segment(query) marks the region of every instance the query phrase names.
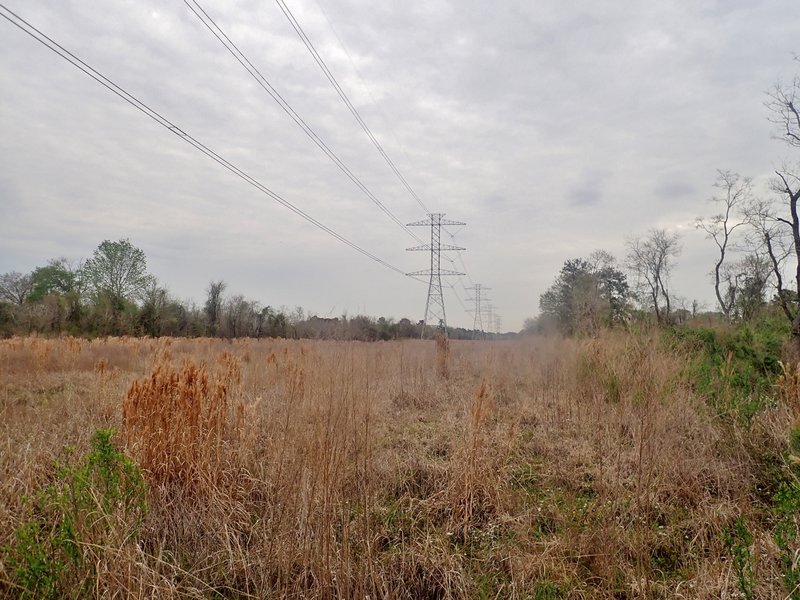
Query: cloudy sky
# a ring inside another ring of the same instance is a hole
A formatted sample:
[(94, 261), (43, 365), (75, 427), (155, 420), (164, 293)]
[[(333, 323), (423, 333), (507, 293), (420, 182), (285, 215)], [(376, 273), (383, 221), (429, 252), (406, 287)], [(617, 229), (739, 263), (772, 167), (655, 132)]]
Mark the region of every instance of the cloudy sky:
[[(677, 294), (713, 309), (712, 246), (691, 224), (697, 216), (710, 214), (717, 168), (752, 176), (764, 191), (771, 170), (792, 153), (775, 139), (764, 104), (766, 90), (797, 73), (799, 6), (796, 0), (575, 1), (479, 2), (472, 0), (285, 0), (292, 12), (383, 147), (428, 210), (468, 224), (451, 230), (466, 252), (449, 258), (469, 275), (445, 290), (449, 323), (472, 326), (461, 302), (471, 281), (488, 285), (505, 329), (514, 330), (538, 311), (538, 299), (566, 260), (603, 248), (622, 258), (626, 239), (656, 227), (681, 232), (683, 247), (672, 282)], [(128, 238), (147, 253), (150, 269), (178, 298), (202, 301), (208, 281), (224, 278), (230, 291), (273, 305), (300, 306), (322, 316), (361, 313), (418, 319), (423, 317), (427, 287), (364, 257), (242, 181), (2, 19), (0, 27), (0, 271), (29, 271), (55, 257), (86, 258), (102, 240)], [(9, 8), (202, 143), (328, 227), (404, 272), (427, 268), (428, 256), (404, 249), (419, 243), (385, 214), (324, 155), (232, 57), (181, 0), (1, 0)], [(425, 218), (424, 210), (400, 183), (330, 85), (276, 3), (269, 0), (201, 0), (202, 6), (291, 106), (389, 211), (404, 223)]]

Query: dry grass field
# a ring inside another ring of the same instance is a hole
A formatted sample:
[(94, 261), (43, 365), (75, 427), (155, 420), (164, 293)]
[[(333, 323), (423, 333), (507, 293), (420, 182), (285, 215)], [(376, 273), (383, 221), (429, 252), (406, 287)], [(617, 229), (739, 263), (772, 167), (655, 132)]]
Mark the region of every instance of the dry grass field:
[(594, 340), (535, 338), (512, 342), (399, 342), (359, 343), (271, 340), (9, 339), (0, 343), (0, 597), (239, 598), (529, 598), (787, 598), (785, 554), (776, 542), (774, 513), (770, 512), (798, 411), (797, 378), (788, 372), (772, 402), (745, 424), (715, 408), (690, 385), (686, 371), (691, 358), (665, 346), (657, 334), (606, 333)]

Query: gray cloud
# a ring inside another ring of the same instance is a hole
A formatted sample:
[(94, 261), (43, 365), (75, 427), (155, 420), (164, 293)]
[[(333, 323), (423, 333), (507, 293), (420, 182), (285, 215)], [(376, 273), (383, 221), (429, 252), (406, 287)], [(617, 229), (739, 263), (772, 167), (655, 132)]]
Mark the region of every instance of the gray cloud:
[(693, 198), (698, 196), (698, 191), (690, 184), (681, 180), (679, 174), (670, 178), (665, 179), (658, 183), (653, 189), (652, 193), (659, 199), (670, 201), (680, 201)]

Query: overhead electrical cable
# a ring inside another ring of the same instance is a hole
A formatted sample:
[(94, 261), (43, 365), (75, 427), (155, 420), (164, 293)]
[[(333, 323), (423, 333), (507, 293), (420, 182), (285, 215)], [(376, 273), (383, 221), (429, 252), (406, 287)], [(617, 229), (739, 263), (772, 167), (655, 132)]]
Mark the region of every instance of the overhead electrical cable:
[(471, 310), (467, 309), (462, 300), (460, 294), (456, 291), (455, 287), (452, 283), (448, 282), (448, 285), (452, 290), (455, 296), (462, 308), (468, 314)]
[[(463, 275), (460, 273), (457, 277), (458, 281), (465, 293), (469, 295), (471, 292), (464, 282), (463, 277), (465, 275), (471, 286), (474, 286), (474, 283), (465, 264), (462, 251), (459, 249), (455, 249), (461, 266), (460, 268), (456, 265), (456, 261), (452, 258), (448, 256), (446, 258), (451, 264), (454, 271), (463, 271)], [(446, 230), (446, 232), (450, 237), (454, 245), (457, 246), (454, 234)]]
[(316, 62), (349, 110), (388, 165), (412, 197), (426, 213), (431, 213), (388, 155), (338, 82), (317, 50), (302, 28), (294, 15), (283, 0), (275, 0), (279, 7)]
[(118, 96), (135, 108), (228, 170), (280, 204), (344, 244), (368, 258), (393, 271), (405, 276), (405, 272), (351, 241), (316, 219), (261, 183), (257, 180), (185, 132), (169, 120), (99, 72), (0, 2), (0, 15), (9, 22)]
[[(464, 304), (461, 297), (460, 292), (457, 291), (455, 285), (451, 282), (447, 282), (447, 285), (451, 288), (463, 310), (467, 313), (471, 313), (471, 309), (468, 309)], [(469, 295), (471, 292), (464, 284), (462, 277), (458, 274), (457, 279), (465, 295)], [(457, 271), (457, 267), (454, 260), (448, 257), (444, 257), (451, 263), (454, 271)]]
[(264, 76), (261, 72), (246, 56), (196, 0), (184, 0), (185, 4), (192, 12), (237, 61), (284, 111), (304, 132), (368, 198), (408, 234), (419, 242), (423, 241), (385, 206), (375, 195), (352, 171), (325, 142), (291, 106), (286, 100)]
[[(372, 93), (367, 83), (361, 73), (351, 53), (339, 33), (324, 6), (324, 0), (314, 0), (315, 4), (323, 16), (331, 31), (348, 60), (356, 76), (362, 87), (368, 96), (372, 105), (380, 116), (384, 123), (388, 124), (389, 120)], [(410, 162), (409, 156), (395, 134), (391, 127), (387, 127), (387, 134), (391, 136), (402, 155)]]
[[(470, 275), (463, 258), (463, 254), (461, 251), (457, 251), (457, 256), (464, 274), (469, 282), (470, 286), (474, 286), (475, 283)], [(462, 277), (459, 276), (459, 281), (464, 288), (466, 289), (468, 288), (464, 285)], [(459, 270), (455, 267), (455, 263), (453, 263), (456, 270)]]
[[(469, 273), (463, 258), (463, 254), (461, 250), (456, 250), (457, 256), (461, 265), (461, 269), (469, 282), (471, 287), (475, 285), (475, 284)], [(458, 275), (458, 281), (466, 293), (471, 293), (465, 284), (461, 275)], [(455, 246), (455, 234), (447, 230), (446, 231)], [(459, 270), (456, 265), (454, 260), (447, 258), (453, 266), (454, 270)]]

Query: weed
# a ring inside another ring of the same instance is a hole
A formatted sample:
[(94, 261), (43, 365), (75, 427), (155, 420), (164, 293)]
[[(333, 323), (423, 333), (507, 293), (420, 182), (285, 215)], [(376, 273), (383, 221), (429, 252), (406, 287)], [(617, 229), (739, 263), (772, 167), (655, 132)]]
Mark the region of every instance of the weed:
[(474, 577), (476, 588), (476, 597), (480, 600), (489, 600), (504, 597), (509, 581), (507, 574), (498, 571), (478, 572)]
[[(0, 546), (10, 546), (16, 559), (0, 558), (0, 597), (65, 597), (448, 598), (524, 598), (743, 597), (737, 578), (757, 597), (785, 598), (796, 574), (798, 496), (781, 453), (800, 458), (800, 434), (788, 435), (800, 407), (792, 379), (785, 400), (776, 386), (765, 331), (753, 326), (752, 353), (743, 348), (751, 339), (726, 327), (686, 334), (666, 345), (655, 329), (637, 333), (601, 332), (591, 340), (536, 337), (518, 341), (449, 341), (447, 381), (437, 367), (437, 345), (424, 340), (371, 344), (277, 340), (93, 340), (65, 359), (68, 340), (48, 340), (49, 351), (22, 338), (0, 342), (0, 472), (15, 475), (0, 478)], [(126, 499), (123, 471), (94, 466), (88, 500), (72, 503), (82, 485), (66, 483), (89, 462), (77, 454), (42, 486), (48, 458), (81, 432), (101, 410), (107, 422), (119, 425), (129, 453), (151, 485), (146, 527), (137, 528), (143, 512)], [(14, 398), (51, 389), (49, 402), (19, 403)], [(766, 407), (748, 421), (741, 407), (750, 400)], [(43, 491), (21, 507), (20, 495), (45, 487)], [(733, 522), (740, 515), (747, 528), (738, 532)], [(102, 359), (104, 375), (94, 371)]]
[(540, 477), (538, 471), (538, 465), (525, 463), (512, 470), (511, 477), (511, 484), (512, 488), (521, 490), (530, 495), (536, 494), (539, 489), (540, 481)]
[(784, 586), (790, 595), (786, 597), (795, 600), (800, 599), (800, 482), (796, 479), (781, 485), (775, 497), (774, 510), (778, 520), (773, 531), (773, 538), (779, 550), (779, 556), (783, 573)]
[(560, 600), (566, 597), (566, 592), (561, 586), (554, 583), (546, 582), (542, 583), (537, 583), (534, 588), (534, 592), (532, 600)]
[(756, 580), (750, 547), (754, 541), (743, 520), (740, 516), (725, 533), (725, 544), (732, 556), (734, 568), (740, 590), (747, 600), (755, 598), (755, 591)]
[(751, 325), (747, 323), (728, 328), (679, 327), (665, 331), (664, 338), (671, 347), (688, 352), (694, 358), (689, 369), (689, 377), (696, 390), (707, 397), (718, 413), (736, 415), (745, 423), (750, 423), (756, 414), (771, 403), (774, 382), (782, 370), (781, 353), (785, 332), (782, 322), (765, 320)]

